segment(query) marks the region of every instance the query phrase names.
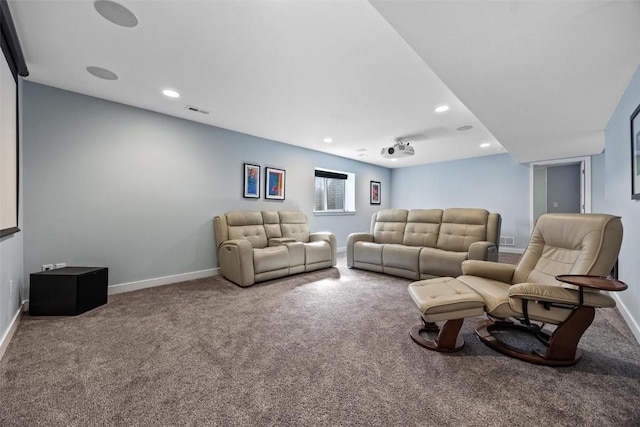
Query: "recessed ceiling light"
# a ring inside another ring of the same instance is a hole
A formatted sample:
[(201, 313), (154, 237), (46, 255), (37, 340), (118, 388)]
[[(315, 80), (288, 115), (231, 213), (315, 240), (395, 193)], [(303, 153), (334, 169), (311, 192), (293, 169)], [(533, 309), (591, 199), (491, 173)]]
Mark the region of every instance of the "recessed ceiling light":
[(440, 106), (436, 107), (434, 111), (439, 113), (443, 112), (448, 111), (450, 107), (447, 105), (442, 105)]
[(89, 73), (96, 77), (107, 80), (117, 80), (118, 76), (114, 73), (111, 71), (101, 67), (93, 66), (89, 66), (85, 68)]
[(94, 7), (99, 14), (109, 21), (117, 25), (130, 28), (137, 26), (138, 20), (134, 14), (130, 10), (118, 3), (108, 0), (96, 0), (94, 3)]
[(396, 158), (394, 158), (389, 160), (392, 162), (396, 162), (399, 160)]
[(360, 148), (355, 151), (361, 153), (363, 152), (365, 152), (368, 150), (365, 148)]
[(174, 90), (166, 89), (161, 92), (165, 95), (165, 96), (173, 98), (177, 98), (180, 97), (180, 94)]
[(482, 148), (486, 148), (490, 147), (491, 144), (487, 142), (480, 144), (481, 149)]
[(325, 138), (323, 140), (324, 143), (332, 143), (333, 141), (333, 139), (329, 137)]
[(471, 125), (464, 125), (457, 128), (458, 131), (466, 131), (471, 129), (474, 127)]

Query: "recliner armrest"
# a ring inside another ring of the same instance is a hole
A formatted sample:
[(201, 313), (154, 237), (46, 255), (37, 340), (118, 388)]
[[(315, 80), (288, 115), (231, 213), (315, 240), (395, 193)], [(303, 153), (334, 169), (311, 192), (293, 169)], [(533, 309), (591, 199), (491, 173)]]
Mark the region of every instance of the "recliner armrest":
[(309, 242), (323, 241), (327, 241), (331, 248), (331, 265), (336, 267), (337, 261), (337, 242), (336, 238), (334, 234), (330, 232), (316, 232), (309, 235)]
[(329, 242), (330, 244), (335, 241), (335, 236), (333, 233), (329, 232), (315, 232), (309, 234), (309, 240), (310, 242), (319, 241), (324, 241), (322, 240)]
[(498, 251), (497, 247), (493, 242), (485, 241), (479, 241), (471, 244), (468, 251), (468, 260), (474, 260), (491, 261), (498, 262)]
[[(509, 298), (516, 298), (561, 304), (576, 305), (579, 303), (579, 291), (577, 290), (564, 288), (557, 285), (537, 283), (520, 283), (510, 287), (508, 293)], [(615, 307), (615, 301), (607, 295), (601, 292), (584, 292), (584, 298), (583, 305), (595, 307)]]
[(347, 240), (347, 246), (352, 245), (359, 241), (373, 242), (374, 241), (374, 237), (372, 234), (364, 232), (355, 232), (357, 233), (352, 233), (348, 235)]
[(513, 275), (515, 271), (515, 265), (488, 261), (471, 260), (467, 260), (462, 262), (462, 269), (463, 275), (477, 276), (507, 283), (512, 283)]
[(228, 240), (220, 244), (220, 247), (231, 245), (231, 246), (235, 246), (241, 248), (243, 248), (243, 250), (249, 249), (249, 250), (253, 249), (252, 245), (251, 244), (248, 240), (240, 239), (231, 239), (233, 240)]
[(364, 232), (356, 232), (348, 235), (347, 240), (346, 250), (347, 256), (347, 268), (353, 268), (354, 260), (354, 244), (360, 241), (370, 242), (374, 242), (374, 237), (372, 234)]
[(218, 261), (223, 276), (240, 286), (249, 286), (255, 283), (253, 259), (253, 247), (249, 241), (241, 239), (235, 239), (223, 242), (218, 249)]

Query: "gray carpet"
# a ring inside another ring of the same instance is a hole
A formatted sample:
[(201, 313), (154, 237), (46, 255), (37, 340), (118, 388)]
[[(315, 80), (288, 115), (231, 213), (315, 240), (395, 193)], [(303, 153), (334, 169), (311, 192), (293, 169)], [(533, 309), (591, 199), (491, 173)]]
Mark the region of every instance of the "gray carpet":
[(616, 310), (601, 310), (582, 340), (583, 361), (571, 368), (554, 368), (537, 366), (503, 356), (482, 345), (473, 335), (473, 325), (479, 318), (466, 319), (461, 333), (467, 344), (461, 353), (442, 354), (425, 350), (412, 342), (407, 331), (419, 321), (419, 314), (407, 292), (407, 280), (346, 268), (342, 256), (337, 268), (271, 281), (243, 290), (219, 276), (112, 296), (107, 305), (76, 317), (32, 317), (25, 315), (0, 365), (0, 426), (170, 425), (268, 426), (273, 425), (333, 426), (338, 425), (386, 426), (413, 425), (456, 426), (627, 426), (640, 425), (640, 348)]

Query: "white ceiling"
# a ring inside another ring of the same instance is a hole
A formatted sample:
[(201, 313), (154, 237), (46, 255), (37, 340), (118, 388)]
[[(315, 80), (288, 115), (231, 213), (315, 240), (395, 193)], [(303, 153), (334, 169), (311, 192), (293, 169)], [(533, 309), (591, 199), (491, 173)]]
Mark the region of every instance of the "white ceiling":
[[(597, 154), (604, 150), (604, 129), (640, 61), (640, 1), (556, 1), (280, 0), (198, 0), (123, 0), (119, 2), (135, 14), (140, 24), (130, 29), (107, 21), (95, 10), (93, 1), (9, 0), (10, 6), (30, 73), (28, 80), (299, 146), (392, 168), (508, 152), (519, 162)], [(392, 162), (379, 154), (398, 137), (408, 137), (417, 155)], [(85, 71), (91, 65), (114, 71), (120, 79), (113, 81), (99, 79)], [(167, 87), (178, 91), (182, 97), (171, 100), (160, 93)], [(186, 110), (188, 104), (211, 112), (207, 115)], [(446, 113), (434, 113), (435, 106), (450, 105)], [(472, 130), (455, 130), (472, 124)], [(322, 142), (330, 136), (334, 143)], [(479, 145), (489, 141), (488, 149)]]

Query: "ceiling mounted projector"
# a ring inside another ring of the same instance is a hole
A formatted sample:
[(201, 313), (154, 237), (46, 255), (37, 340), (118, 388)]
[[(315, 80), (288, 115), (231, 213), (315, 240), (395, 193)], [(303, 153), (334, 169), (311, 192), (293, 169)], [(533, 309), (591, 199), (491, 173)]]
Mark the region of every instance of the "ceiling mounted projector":
[(415, 151), (413, 147), (408, 144), (410, 143), (401, 138), (395, 139), (395, 144), (391, 147), (386, 147), (381, 150), (381, 155), (386, 158), (397, 158), (408, 157), (414, 155)]

